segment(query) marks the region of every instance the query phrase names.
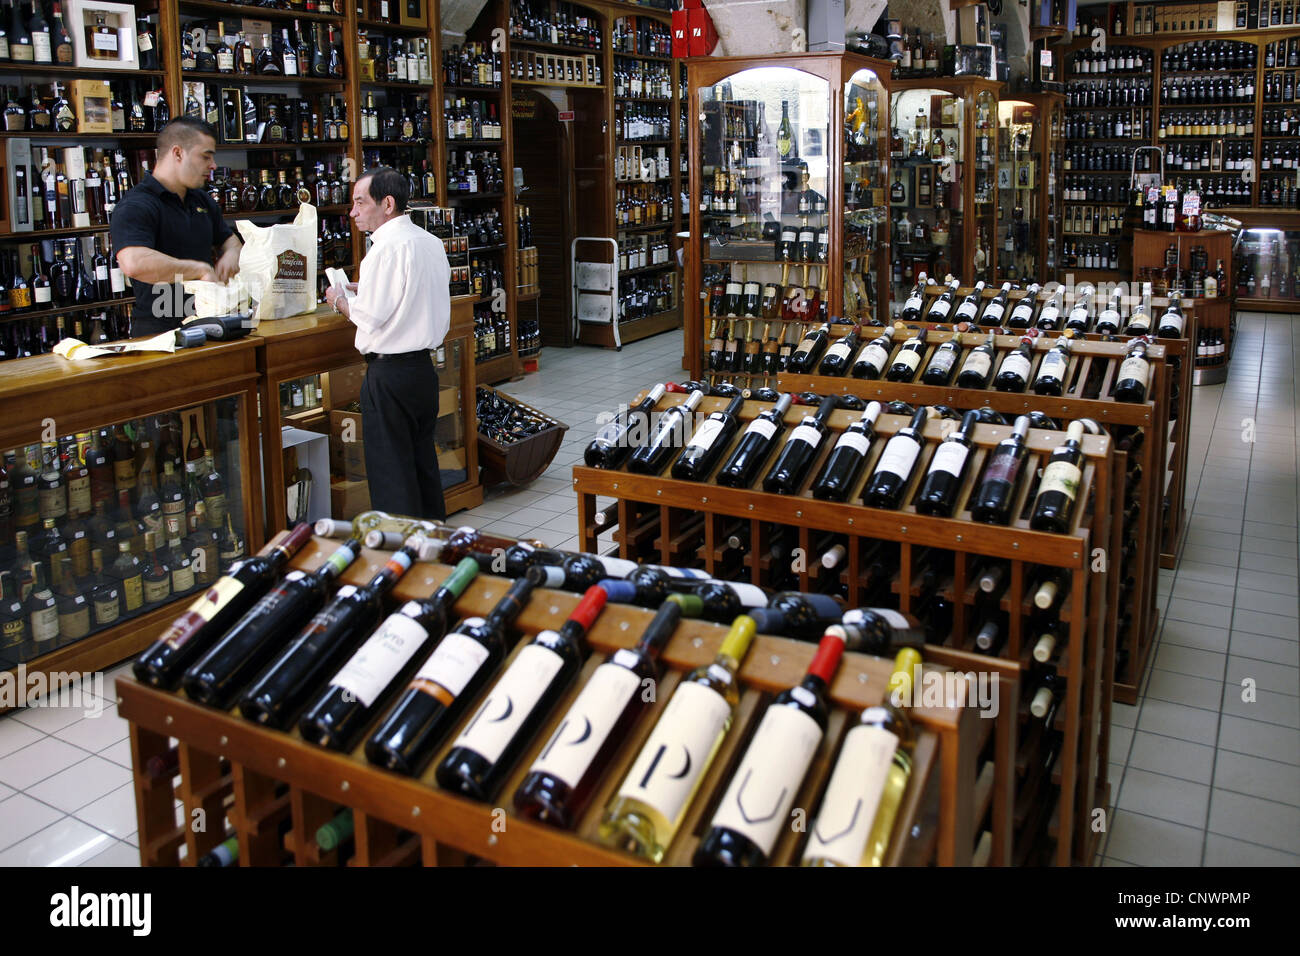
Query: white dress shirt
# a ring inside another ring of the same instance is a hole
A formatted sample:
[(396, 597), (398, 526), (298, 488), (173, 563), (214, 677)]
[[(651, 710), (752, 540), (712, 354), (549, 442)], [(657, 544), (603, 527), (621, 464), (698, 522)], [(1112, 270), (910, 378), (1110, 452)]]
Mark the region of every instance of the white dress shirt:
[(435, 349), (442, 344), (450, 324), (449, 265), (442, 241), (418, 226), (405, 214), (383, 224), (371, 234), (372, 245), (361, 263), (356, 294), (348, 304), (350, 320), (357, 326), (355, 345), (360, 353), (393, 354)]

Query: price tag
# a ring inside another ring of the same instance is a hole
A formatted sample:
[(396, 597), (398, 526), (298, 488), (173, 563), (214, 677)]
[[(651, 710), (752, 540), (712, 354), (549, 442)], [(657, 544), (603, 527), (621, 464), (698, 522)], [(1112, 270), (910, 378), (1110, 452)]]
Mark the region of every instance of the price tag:
[(150, 108), (156, 107), (159, 100), (160, 91), (149, 91), (144, 95), (143, 105)]
[(1040, 67), (1051, 68), (1053, 64), (1051, 51), (1047, 49), (1042, 49), (1040, 52)]

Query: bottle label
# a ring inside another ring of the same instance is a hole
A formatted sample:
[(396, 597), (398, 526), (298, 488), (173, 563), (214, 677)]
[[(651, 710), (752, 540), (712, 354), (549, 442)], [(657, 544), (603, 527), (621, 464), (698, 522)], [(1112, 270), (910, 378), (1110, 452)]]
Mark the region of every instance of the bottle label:
[(1061, 379), (1064, 375), (1068, 364), (1068, 356), (1056, 349), (1052, 349), (1045, 356), (1038, 370), (1037, 381), (1041, 381), (1047, 378)]
[(214, 528), (218, 527), (224, 522), (226, 514), (226, 498), (224, 493), (209, 495), (204, 495), (204, 502), (207, 515), (208, 526)]
[(39, 514), (43, 517), (59, 518), (65, 515), (67, 511), (67, 499), (62, 484), (52, 489), (41, 488), (38, 498)]
[(51, 54), (51, 38), (48, 32), (41, 31), (31, 34), (33, 54), (35, 62), (44, 63), (48, 63), (52, 61)]
[(747, 608), (761, 608), (767, 605), (769, 598), (762, 588), (751, 584), (736, 582), (717, 582), (723, 583), (735, 592), (742, 605)]
[[(536, 643), (523, 647), (510, 667), (494, 687), (454, 744), (474, 751), (491, 763), (495, 763), (532, 713), (562, 668), (564, 661), (556, 652)], [(553, 632), (542, 632), (538, 637), (548, 636), (558, 643), (559, 635)]]
[(146, 603), (156, 603), (166, 600), (170, 594), (170, 582), (168, 577), (164, 577), (160, 580), (143, 580), (143, 595)]
[(702, 683), (682, 683), (677, 689), (619, 789), (618, 798), (634, 799), (656, 810), (675, 827), (710, 763), (731, 718), (731, 708), (720, 694)]
[(367, 708), (371, 707), (429, 636), (427, 631), (414, 619), (420, 614), (421, 606), (418, 602), (409, 602), (391, 616), (369, 638), (329, 683), (350, 693)]
[(624, 559), (608, 556), (596, 556), (608, 576), (617, 579), (625, 578), (639, 566), (634, 562)]
[(849, 430), (842, 433), (836, 444), (836, 448), (844, 447), (852, 449), (865, 458), (867, 454), (870, 446), (870, 441), (864, 433)]
[(186, 592), (192, 589), (195, 582), (193, 570), (191, 564), (187, 563), (172, 569), (172, 591), (176, 593)]
[(1015, 324), (1023, 322), (1027, 324), (1032, 313), (1033, 307), (1029, 302), (1022, 302), (1016, 306), (1011, 315), (1011, 323)]
[(597, 669), (531, 767), (532, 772), (546, 773), (574, 787), (581, 781), (589, 766), (604, 744), (615, 724), (641, 685), (641, 680), (631, 669), (640, 661), (636, 654), (621, 649), (610, 662), (604, 663)]
[(11, 58), (16, 62), (31, 62), (34, 58), (34, 50), (32, 46), (27, 44), (16, 43), (11, 46)]
[(95, 595), (93, 600), (94, 623), (99, 626), (107, 625), (117, 620), (120, 613), (120, 602), (119, 593), (116, 588), (111, 588), (106, 591)]
[(59, 635), (59, 620), (56, 608), (52, 606), (34, 612), (30, 615), (31, 631), (33, 641), (38, 644), (48, 641), (54, 641)]
[(995, 324), (1001, 320), (1005, 310), (1005, 303), (993, 301), (986, 308), (982, 319), (989, 324)]
[(38, 286), (33, 289), (33, 295), (35, 303), (40, 304), (48, 304), (52, 302), (51, 287), (47, 285), (45, 286)]
[(889, 348), (878, 342), (872, 342), (863, 349), (858, 358), (857, 364), (865, 363), (874, 369), (878, 374), (883, 368), (889, 357)]
[(818, 446), (822, 438), (822, 433), (815, 427), (811, 425), (799, 425), (792, 432), (788, 441), (792, 443), (796, 441), (800, 441), (808, 444), (814, 448)]
[(845, 867), (860, 866), (899, 740), (896, 735), (881, 727), (859, 724), (848, 732), (803, 856), (803, 860), (828, 859)]
[(1143, 388), (1147, 388), (1149, 375), (1149, 364), (1146, 359), (1138, 356), (1126, 358), (1121, 365), (1117, 377), (1117, 381), (1134, 380), (1140, 383)]
[(923, 304), (923, 295), (913, 295), (906, 300), (903, 310), (904, 313), (909, 313), (913, 311), (919, 312)]
[(839, 342), (832, 346), (826, 354), (826, 358), (835, 357), (846, 361), (852, 350), (851, 346), (844, 342)]
[(930, 472), (943, 471), (958, 479), (961, 475), (970, 450), (965, 444), (959, 441), (944, 441), (936, 450), (930, 465)]
[(911, 473), (919, 454), (921, 446), (917, 441), (907, 435), (895, 435), (887, 444), (876, 467), (876, 474), (885, 473), (895, 474), (906, 480)]
[(1181, 336), (1183, 329), (1183, 317), (1175, 313), (1167, 313), (1160, 319), (1159, 332), (1164, 333), (1172, 331), (1174, 333), (1171, 337), (1176, 337)]
[[(454, 631), (445, 637), (419, 671), (413, 683), (418, 684), (426, 682), (436, 684), (447, 691), (453, 698), (461, 693), (489, 657), (489, 649), (469, 635)], [(483, 623), (482, 618), (469, 618), (462, 626), (477, 626)]]
[(776, 424), (766, 419), (756, 418), (750, 424), (747, 430), (747, 434), (754, 434), (759, 435), (766, 440), (770, 440), (776, 432), (777, 428)]
[(823, 733), (815, 720), (803, 711), (789, 706), (769, 706), (755, 735), (712, 821), (712, 827), (724, 827), (749, 837), (765, 855), (770, 853), (780, 832), (789, 825), (791, 806)]
[[(177, 620), (172, 623), (161, 638), (173, 651), (181, 648), (199, 629), (203, 624), (209, 621), (239, 593), (244, 589), (244, 584), (232, 577), (224, 576), (213, 584), (204, 595), (196, 599)], [(260, 600), (257, 608), (262, 609), (266, 601), (276, 595), (278, 589)], [(304, 576), (302, 572), (296, 571), (286, 575), (286, 580), (292, 580)]]
[(936, 350), (926, 371), (935, 370), (945, 375), (949, 373), (955, 363), (957, 352), (955, 349), (940, 349)]
[(994, 455), (985, 470), (984, 481), (1004, 481), (1014, 484), (1018, 474), (1022, 458), (1011, 451), (1004, 452), (999, 449)]
[(1022, 379), (1027, 379), (1031, 366), (1030, 359), (1017, 350), (1006, 357), (1002, 364), (1000, 374), (1011, 373)]
[(910, 371), (914, 372), (919, 365), (921, 356), (919, 351), (904, 348), (899, 353), (895, 360), (895, 365), (905, 365)]
[(1079, 482), (1081, 478), (1081, 469), (1067, 461), (1055, 461), (1049, 463), (1044, 470), (1039, 490), (1039, 495), (1052, 491), (1061, 492), (1071, 501), (1075, 499)]
[(690, 442), (690, 446), (704, 450), (710, 449), (725, 426), (721, 419), (709, 418), (698, 429)]
[(956, 319), (973, 319), (978, 309), (978, 302), (974, 301), (965, 301), (957, 308)]
[(143, 603), (143, 584), (141, 574), (136, 574), (122, 580), (122, 592), (126, 610), (132, 612), (139, 609)]

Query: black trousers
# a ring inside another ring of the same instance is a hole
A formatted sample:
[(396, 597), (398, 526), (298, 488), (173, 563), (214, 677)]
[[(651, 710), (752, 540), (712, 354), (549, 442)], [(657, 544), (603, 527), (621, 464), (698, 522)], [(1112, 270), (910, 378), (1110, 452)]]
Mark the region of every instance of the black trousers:
[(398, 356), (379, 357), (369, 362), (361, 391), (364, 452), (372, 508), (393, 514), (428, 519), (445, 519), (446, 515), (434, 437), (438, 413), (438, 379), (432, 359), (426, 351)]

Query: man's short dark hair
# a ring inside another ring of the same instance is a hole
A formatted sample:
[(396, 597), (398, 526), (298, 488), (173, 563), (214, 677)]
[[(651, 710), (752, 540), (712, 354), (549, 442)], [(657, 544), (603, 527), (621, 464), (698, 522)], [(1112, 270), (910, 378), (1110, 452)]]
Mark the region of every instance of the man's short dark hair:
[(384, 198), (392, 196), (397, 212), (403, 212), (406, 208), (410, 192), (410, 184), (406, 176), (391, 167), (380, 166), (364, 171), (357, 181), (370, 180), (368, 190), (370, 196), (376, 204), (382, 204)]
[(174, 146), (179, 146), (185, 150), (195, 147), (203, 136), (210, 137), (215, 143), (218, 138), (216, 129), (210, 124), (192, 117), (182, 116), (170, 120), (158, 134), (156, 148), (159, 154), (164, 154)]

